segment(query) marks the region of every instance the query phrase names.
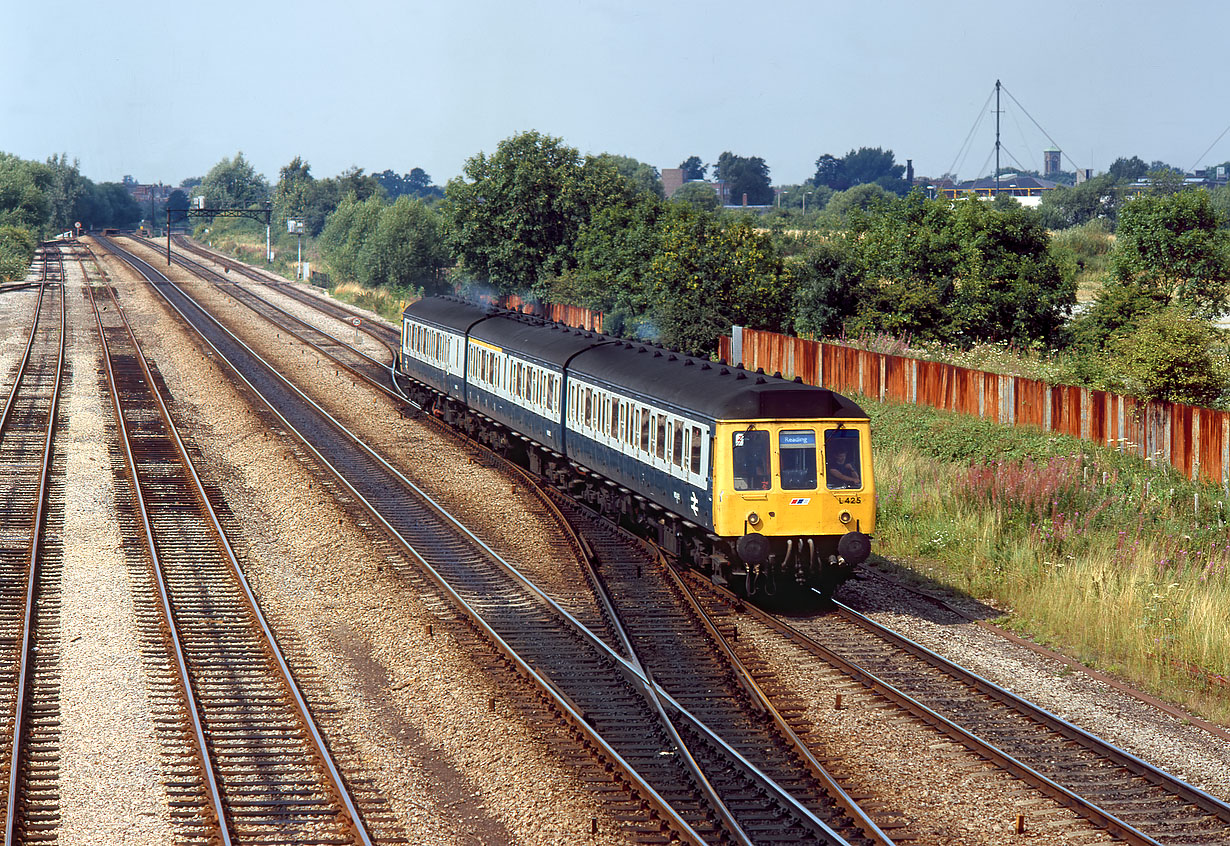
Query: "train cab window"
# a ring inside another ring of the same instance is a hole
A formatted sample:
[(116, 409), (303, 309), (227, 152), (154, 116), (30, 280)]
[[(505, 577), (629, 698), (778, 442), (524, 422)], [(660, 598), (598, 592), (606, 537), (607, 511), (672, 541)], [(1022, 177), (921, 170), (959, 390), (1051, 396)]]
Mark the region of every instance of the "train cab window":
[(815, 430), (782, 430), (779, 434), (779, 463), (781, 486), (784, 490), (814, 490), (817, 484), (816, 438)]
[(691, 427), (691, 472), (696, 475), (699, 475), (701, 471), (701, 432), (699, 427)]
[(862, 487), (859, 434), (856, 430), (839, 429), (825, 431), (824, 446), (826, 482), (828, 488), (832, 490), (847, 489), (857, 489)]
[(767, 490), (771, 487), (770, 464), (770, 441), (769, 432), (765, 430), (750, 430), (733, 433), (732, 454), (732, 469), (735, 490)]

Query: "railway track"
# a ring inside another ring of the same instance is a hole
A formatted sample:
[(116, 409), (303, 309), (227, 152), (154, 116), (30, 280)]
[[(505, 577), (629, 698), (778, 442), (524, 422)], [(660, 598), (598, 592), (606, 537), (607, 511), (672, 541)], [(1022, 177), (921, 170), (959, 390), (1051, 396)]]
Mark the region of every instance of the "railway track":
[(373, 843), (366, 818), (359, 810), (245, 580), (207, 490), (197, 476), (160, 393), (160, 378), (148, 367), (113, 290), (90, 290), (131, 491), (129, 522), (145, 540), (155, 598), (167, 659), (172, 663), (176, 697), (181, 703), (171, 734), (178, 735), (189, 756), (167, 787), (185, 842), (233, 843)]
[[(522, 673), (535, 680), (557, 708), (611, 766), (618, 766), (662, 823), (689, 842), (881, 843), (865, 836), (832, 804), (819, 814), (809, 806), (816, 796), (801, 798), (767, 774), (648, 677), (641, 668), (571, 617), (397, 472), (290, 385), (279, 382), (271, 369), (221, 331), (172, 285), (158, 281), (157, 287), (236, 369), (347, 490), (385, 528)], [(688, 757), (674, 736), (689, 734), (688, 748), (704, 749), (706, 779), (681, 759)], [(128, 256), (128, 261), (148, 273), (153, 269)], [(671, 713), (664, 721), (655, 700)]]
[[(854, 644), (827, 651), (813, 637), (789, 632), (815, 654), (823, 654), (863, 683), (899, 696), (907, 688), (919, 693), (910, 707), (919, 718), (941, 729), (1095, 824), (1132, 843), (1230, 843), (1226, 805), (1026, 703), (1007, 704), (1010, 695), (955, 668), (936, 669), (935, 657), (921, 657), (922, 649), (884, 631), (877, 635), (884, 646), (874, 648)], [(670, 695), (669, 679), (696, 672), (699, 665), (682, 659), (682, 653), (641, 657), (648, 666), (669, 667), (665, 673), (656, 669), (650, 676), (661, 681), (663, 692)], [(936, 673), (957, 679), (970, 690), (959, 694), (929, 681), (931, 677), (916, 661), (930, 665)], [(641, 582), (650, 562), (617, 553), (615, 570), (634, 565), (639, 571), (633, 582)], [(651, 645), (670, 641), (669, 634), (651, 627), (630, 639)], [(839, 647), (843, 639), (832, 631), (835, 614), (819, 621), (825, 627), (818, 637)], [(847, 628), (869, 630), (874, 625), (843, 609), (842, 618)], [(745, 611), (735, 604), (720, 612), (720, 618), (732, 620)], [(879, 814), (880, 819), (896, 830), (905, 815)], [(624, 595), (621, 604), (635, 606), (647, 600)], [(620, 650), (619, 637), (606, 632), (613, 649)], [(650, 603), (662, 597), (661, 586), (651, 590)], [(738, 652), (737, 639), (723, 647)], [(337, 361), (351, 354), (328, 352)], [(619, 583), (615, 592), (631, 589), (626, 583)], [(917, 657), (902, 661), (903, 652)], [(873, 673), (883, 674), (883, 679), (873, 681)]]
[(0, 540), (0, 648), (4, 649), (0, 673), (0, 726), (4, 739), (0, 753), (0, 766), (6, 811), (5, 843), (53, 842), (59, 817), (57, 780), (59, 707), (58, 696), (59, 601), (58, 578), (63, 546), (58, 533), (63, 524), (64, 459), (55, 453), (60, 391), (65, 371), (66, 308), (63, 286), (63, 257), (57, 247), (44, 245), (36, 263), (40, 289), (29, 337), (0, 419), (0, 496), (3, 507)]
[(899, 708), (931, 726), (1125, 842), (1137, 844), (1210, 844), (1230, 842), (1230, 808), (1224, 803), (952, 663), (841, 604), (832, 613), (804, 620), (784, 620), (745, 604), (736, 597), (693, 578), (710, 611), (721, 618), (729, 636), (742, 616), (773, 629), (811, 654), (892, 701)]
[(181, 254), (173, 257), (208, 273), (218, 281), (228, 281), (199, 260), (188, 259), (182, 253), (190, 253), (199, 259), (211, 262), (276, 291), (326, 315), (358, 327), (360, 331), (376, 340), (388, 350), (391, 362), (395, 360), (400, 346), (400, 331), (370, 321), (367, 316), (336, 301), (313, 295), (292, 284), (271, 275), (259, 274), (247, 265), (201, 247), (184, 236), (173, 236), (173, 242), (181, 250)]

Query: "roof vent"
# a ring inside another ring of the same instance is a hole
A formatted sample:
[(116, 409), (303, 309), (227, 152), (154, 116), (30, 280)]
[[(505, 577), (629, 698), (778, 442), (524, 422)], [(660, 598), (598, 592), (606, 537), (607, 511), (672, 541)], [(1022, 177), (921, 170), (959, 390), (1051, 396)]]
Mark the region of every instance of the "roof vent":
[(803, 384), (803, 381), (801, 376), (796, 375), (793, 380), (793, 382), (799, 384)]
[(759, 385), (761, 384), (765, 384), (767, 380), (762, 376), (757, 376), (755, 383)]
[(662, 352), (660, 351), (655, 351), (653, 358), (661, 358), (662, 356)]
[(719, 370), (719, 375), (724, 376), (730, 374), (730, 371), (724, 366)]
[(684, 366), (686, 367), (695, 365), (695, 361), (689, 358), (684, 360)]
[(780, 370), (774, 372), (774, 378), (781, 379), (783, 378)]
[(713, 369), (712, 368), (709, 362), (703, 362), (701, 365), (701, 371)]
[(759, 366), (756, 370), (757, 374), (764, 375), (765, 373), (764, 368)]
[(668, 356), (668, 361), (674, 361), (678, 360), (677, 356), (673, 353)]
[(736, 380), (743, 380), (747, 378), (747, 373), (741, 370), (736, 375)]
[(643, 346), (642, 346), (637, 350), (638, 354), (645, 353), (647, 352), (647, 349)]

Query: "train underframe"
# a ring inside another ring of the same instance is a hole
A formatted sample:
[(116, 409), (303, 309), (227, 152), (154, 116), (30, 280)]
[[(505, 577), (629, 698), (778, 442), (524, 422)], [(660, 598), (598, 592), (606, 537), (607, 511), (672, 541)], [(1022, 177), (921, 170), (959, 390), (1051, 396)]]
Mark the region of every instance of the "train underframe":
[(827, 600), (837, 588), (855, 575), (856, 567), (842, 557), (838, 536), (784, 537), (753, 535), (743, 539), (718, 537), (644, 497), (553, 452), (464, 405), (415, 382), (409, 396), (424, 409), (472, 439), (522, 467), (545, 482), (584, 503), (621, 526), (655, 544), (667, 554), (743, 596), (765, 600), (799, 598), (814, 590)]

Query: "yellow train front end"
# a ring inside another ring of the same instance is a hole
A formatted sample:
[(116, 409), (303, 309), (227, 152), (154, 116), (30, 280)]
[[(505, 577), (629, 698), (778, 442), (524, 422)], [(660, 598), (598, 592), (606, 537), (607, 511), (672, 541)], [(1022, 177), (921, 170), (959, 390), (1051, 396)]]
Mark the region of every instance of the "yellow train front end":
[(814, 588), (828, 597), (868, 557), (876, 512), (869, 423), (866, 419), (718, 421), (714, 438), (714, 534), (730, 541), (734, 554), (730, 577), (743, 577), (746, 593), (772, 596), (779, 592), (797, 593), (799, 587)]

